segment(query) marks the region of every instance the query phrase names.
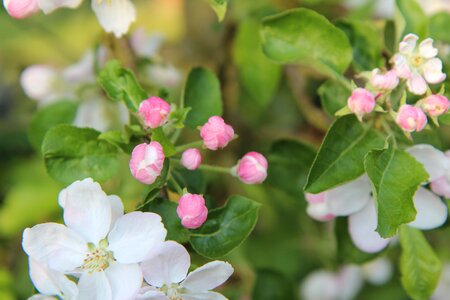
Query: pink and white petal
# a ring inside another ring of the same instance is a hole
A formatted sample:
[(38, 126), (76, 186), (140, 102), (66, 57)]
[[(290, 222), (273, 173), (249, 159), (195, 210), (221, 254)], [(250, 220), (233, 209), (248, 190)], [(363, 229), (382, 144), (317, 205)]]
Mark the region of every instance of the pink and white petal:
[(47, 14), (51, 13), (57, 9), (65, 7), (68, 8), (75, 8), (79, 6), (81, 4), (82, 0), (38, 0), (39, 8), (46, 14)]
[(114, 261), (105, 271), (105, 272), (111, 287), (112, 297), (113, 300), (131, 300), (135, 298), (141, 288), (143, 278), (141, 269), (138, 264), (121, 264)]
[(174, 283), (178, 283), (186, 278), (190, 265), (190, 256), (186, 249), (181, 245), (173, 241), (167, 241), (160, 246), (157, 254), (153, 255), (150, 259), (143, 262), (141, 266), (144, 276), (146, 282), (153, 286), (160, 287)]
[(399, 46), (399, 52), (403, 54), (408, 54), (412, 53), (415, 47), (418, 40), (419, 39), (417, 35), (413, 34), (407, 34), (400, 43)]
[(23, 236), (22, 247), (29, 256), (41, 263), (44, 264), (53, 269), (62, 272), (69, 272), (82, 265), (83, 260), (87, 252), (87, 244), (81, 236), (63, 225), (55, 223), (45, 223), (34, 226), (34, 227), (25, 229)]
[(59, 199), (64, 208), (64, 220), (67, 226), (75, 231), (85, 238), (89, 242), (96, 244), (101, 240), (105, 238), (110, 228), (111, 220), (111, 205), (106, 194), (102, 190), (99, 184), (89, 178), (81, 181), (77, 181), (73, 183), (61, 192)]
[(56, 277), (60, 275), (65, 276), (62, 273), (52, 270), (30, 257), (29, 258), (29, 274), (32, 282), (35, 288), (41, 293), (47, 295), (56, 295), (61, 296), (61, 290), (58, 285)]
[(170, 300), (164, 293), (153, 287), (144, 284), (136, 297), (136, 300)]
[(446, 198), (450, 198), (450, 182), (446, 176), (442, 176), (431, 182), (430, 186), (432, 191), (436, 194), (440, 196), (442, 196)]
[(393, 58), (395, 72), (398, 77), (406, 79), (411, 77), (412, 73), (411, 68), (410, 68), (406, 57), (402, 55), (398, 54), (396, 54)]
[(136, 211), (124, 215), (118, 218), (115, 223), (113, 228), (108, 236), (108, 240), (109, 244), (108, 249), (112, 251), (115, 259), (119, 262), (125, 264), (142, 262), (154, 248), (159, 246), (165, 239), (167, 232), (163, 224), (160, 216), (154, 213), (145, 213)]
[(108, 197), (111, 207), (111, 226), (112, 228), (116, 220), (120, 217), (124, 215), (124, 208), (123, 204), (121, 200), (118, 196), (114, 195), (109, 195)]
[(329, 221), (335, 218), (336, 216), (330, 213), (328, 206), (324, 203), (317, 203), (315, 204), (309, 204), (306, 211), (309, 216), (314, 219), (318, 221), (324, 222)]
[(442, 72), (442, 61), (438, 58), (434, 58), (429, 60), (422, 66), (422, 70), (426, 81), (432, 84), (436, 84), (441, 82), (445, 80), (446, 76), (447, 75)]
[(351, 237), (354, 244), (360, 249), (365, 252), (372, 253), (378, 252), (385, 248), (389, 243), (391, 239), (384, 239), (375, 231), (377, 227), (377, 214), (374, 201), (369, 201), (369, 203), (360, 211), (354, 214), (350, 215), (348, 219), (349, 231)]
[(102, 271), (98, 272), (93, 272), (92, 274), (87, 272), (83, 273), (78, 283), (79, 292), (78, 296), (78, 300), (112, 300), (112, 289), (105, 272)]
[(136, 12), (135, 8), (133, 4), (130, 0), (119, 0), (103, 1), (91, 0), (91, 6), (95, 13), (99, 21), (99, 22), (106, 32), (110, 33), (114, 33), (115, 37), (120, 37), (126, 33), (127, 33), (130, 26), (136, 19)]
[(179, 285), (191, 291), (198, 292), (208, 291), (213, 289), (224, 283), (232, 274), (234, 271), (233, 267), (228, 263), (221, 261), (214, 261), (206, 264), (198, 268), (192, 272), (187, 275), (186, 279)]
[(421, 56), (428, 59), (431, 58), (435, 57), (438, 53), (438, 48), (437, 50), (434, 46), (433, 48), (433, 39), (429, 38), (427, 38), (420, 43), (419, 48), (419, 52), (420, 56)]
[(347, 216), (360, 210), (370, 201), (371, 195), (371, 186), (367, 177), (364, 175), (355, 180), (340, 186), (327, 191), (325, 194), (325, 203), (327, 204), (330, 213), (336, 216)]
[(419, 95), (425, 94), (427, 90), (427, 84), (425, 80), (419, 73), (416, 72), (415, 71), (407, 81), (406, 83), (409, 91), (414, 94)]
[(429, 175), (429, 181), (433, 181), (440, 177), (444, 175), (446, 171), (450, 168), (450, 162), (446, 155), (441, 151), (428, 144), (420, 144), (409, 147), (406, 151), (410, 154), (419, 162), (422, 164)]
[(221, 294), (216, 292), (207, 291), (207, 292), (188, 292), (184, 294), (182, 294), (182, 299), (185, 300), (226, 300), (229, 298), (227, 298)]
[(437, 228), (444, 224), (447, 219), (448, 215), (448, 210), (447, 206), (443, 203), (439, 197), (430, 191), (424, 188), (419, 188), (414, 197), (414, 204), (417, 211), (416, 219), (407, 225), (424, 230)]

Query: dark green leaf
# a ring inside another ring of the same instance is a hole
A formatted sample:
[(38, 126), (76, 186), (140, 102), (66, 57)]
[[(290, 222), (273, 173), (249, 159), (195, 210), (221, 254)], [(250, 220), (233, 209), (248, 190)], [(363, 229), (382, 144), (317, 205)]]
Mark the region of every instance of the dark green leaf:
[(335, 113), (347, 105), (347, 101), (351, 93), (348, 89), (338, 82), (334, 80), (328, 80), (322, 84), (318, 90), (318, 93), (320, 97), (321, 101), (322, 108), (330, 115), (334, 117)]
[(175, 147), (168, 137), (165, 134), (161, 126), (152, 130), (152, 141), (156, 141), (160, 143), (162, 145), (164, 152), (165, 156), (168, 157), (175, 155), (176, 153)]

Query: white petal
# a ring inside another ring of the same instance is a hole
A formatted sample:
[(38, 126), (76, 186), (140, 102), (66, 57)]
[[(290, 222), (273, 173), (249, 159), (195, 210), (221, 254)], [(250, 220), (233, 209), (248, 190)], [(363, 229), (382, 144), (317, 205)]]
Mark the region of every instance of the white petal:
[(159, 215), (152, 213), (132, 212), (118, 218), (108, 237), (109, 244), (108, 249), (112, 251), (115, 259), (122, 263), (135, 263), (143, 261), (153, 248), (158, 247), (165, 239), (167, 232), (162, 223)]
[(416, 72), (415, 71), (407, 81), (407, 86), (409, 91), (414, 94), (419, 95), (425, 94), (427, 90), (427, 84), (425, 80), (419, 73)]
[(67, 226), (75, 231), (85, 238), (89, 242), (96, 244), (101, 240), (105, 238), (110, 228), (111, 220), (111, 207), (110, 202), (107, 196), (102, 190), (99, 184), (89, 178), (84, 180), (75, 182), (62, 191), (63, 195), (59, 197), (64, 205), (64, 220)]
[(62, 75), (65, 81), (69, 82), (73, 84), (78, 84), (82, 83), (95, 82), (94, 67), (94, 51), (87, 51), (79, 61), (63, 70)]
[(413, 227), (424, 230), (429, 229), (433, 229), (439, 227), (444, 224), (447, 219), (448, 213), (447, 207), (441, 200), (438, 196), (428, 190), (424, 188), (419, 188), (414, 197), (414, 204), (417, 211), (416, 219), (412, 222), (408, 224)]
[(426, 62), (422, 67), (423, 73), (425, 78), (428, 83), (434, 84), (439, 83), (445, 80), (446, 76), (447, 75), (442, 72), (442, 61), (438, 58), (433, 58)]
[(23, 236), (22, 246), (26, 253), (34, 259), (41, 263), (48, 265), (51, 268), (61, 272), (70, 271), (82, 265), (84, 257), (87, 253), (87, 243), (77, 234), (63, 225), (54, 223), (45, 223), (34, 226), (34, 227), (25, 229)]
[(194, 293), (188, 292), (184, 294), (182, 294), (183, 300), (227, 300), (227, 298), (221, 294), (216, 292), (212, 292), (208, 291), (209, 292), (200, 292)]
[(435, 57), (438, 53), (438, 49), (434, 48), (433, 45), (433, 39), (429, 38), (427, 38), (420, 43), (419, 48), (419, 55), (425, 58), (431, 58)]
[(148, 260), (144, 261), (141, 265), (146, 282), (153, 286), (162, 287), (164, 284), (169, 285), (173, 283), (178, 283), (185, 279), (190, 266), (190, 256), (186, 249), (181, 245), (173, 241), (169, 241), (163, 243), (159, 248), (158, 253)]
[(40, 9), (46, 14), (48, 14), (52, 12), (57, 9), (65, 7), (70, 8), (75, 8), (77, 7), (81, 4), (82, 0), (38, 0), (39, 6)]
[(120, 217), (124, 215), (124, 207), (122, 201), (119, 196), (113, 195), (109, 195), (108, 198), (110, 202), (111, 208), (111, 227), (113, 226), (116, 220)]
[(139, 292), (140, 293), (136, 296), (136, 300), (170, 300), (164, 293), (153, 287), (144, 284), (144, 285)]
[(184, 281), (179, 285), (191, 291), (200, 292), (207, 291), (215, 288), (225, 282), (232, 274), (234, 270), (232, 266), (228, 263), (221, 261), (213, 261), (202, 266), (190, 273), (188, 275)]
[(362, 209), (367, 203), (370, 199), (371, 195), (371, 186), (367, 177), (364, 175), (355, 180), (345, 184), (333, 189), (326, 191), (325, 196), (325, 201), (328, 207), (331, 214), (338, 216), (347, 216)]
[(102, 272), (95, 272), (91, 274), (87, 272), (83, 273), (78, 283), (79, 293), (78, 300), (112, 300), (112, 292), (111, 287), (105, 272), (101, 271)]
[(339, 272), (336, 277), (338, 286), (339, 286), (338, 299), (354, 299), (360, 291), (363, 285), (363, 280), (360, 268), (354, 265), (349, 265), (342, 268)]
[(136, 18), (136, 13), (135, 8), (132, 2), (128, 0), (109, 0), (111, 1), (104, 0), (102, 1), (92, 0), (91, 5), (101, 25), (107, 33), (114, 33), (116, 37), (120, 37), (128, 32), (130, 24), (134, 22)]
[(307, 300), (334, 300), (339, 291), (339, 287), (335, 276), (336, 275), (328, 271), (320, 270), (309, 274), (305, 279), (302, 284), (300, 288), (302, 299)]
[(418, 161), (422, 164), (429, 175), (429, 181), (433, 181), (445, 174), (446, 170), (450, 168), (450, 161), (443, 152), (437, 149), (430, 145), (426, 144), (418, 144), (407, 149), (406, 151), (414, 157)]
[(374, 285), (382, 285), (389, 281), (392, 276), (393, 272), (393, 267), (390, 261), (383, 257), (382, 258), (376, 259), (367, 263), (362, 266), (362, 269), (365, 279), (369, 282)]
[(28, 300), (58, 300), (58, 298), (51, 296), (44, 295), (40, 294), (36, 294), (32, 296), (27, 299)]
[(418, 36), (414, 34), (409, 34), (405, 36), (399, 46), (399, 52), (403, 54), (408, 54), (412, 53), (412, 52), (416, 46), (417, 40), (418, 40)]
[(354, 214), (350, 215), (348, 220), (349, 230), (350, 235), (355, 245), (364, 252), (373, 253), (377, 252), (381, 250), (386, 247), (389, 243), (390, 239), (384, 239), (375, 231), (377, 226), (377, 215), (374, 201), (372, 199), (362, 210)]
[(41, 293), (47, 295), (61, 295), (61, 289), (59, 288), (57, 280), (55, 280), (57, 276), (61, 275), (65, 277), (62, 273), (52, 270), (48, 268), (44, 265), (29, 257), (29, 274), (32, 282), (36, 289)]
[(154, 57), (160, 48), (165, 38), (163, 34), (155, 33), (151, 34), (147, 34), (143, 28), (138, 28), (140, 29), (135, 30), (131, 36), (130, 41), (132, 47), (135, 53), (140, 57), (145, 57), (150, 58)]
[(141, 270), (138, 264), (122, 264), (115, 262), (106, 269), (105, 272), (110, 284), (112, 293), (112, 300), (130, 300), (135, 298), (139, 291), (141, 287), (143, 278)]
[(392, 59), (394, 63), (395, 67), (395, 71), (397, 76), (401, 78), (410, 78), (412, 74), (411, 70), (408, 64), (407, 58), (405, 56), (398, 54), (396, 54)]
[(30, 98), (35, 100), (44, 101), (53, 94), (55, 90), (54, 86), (58, 78), (58, 74), (56, 70), (50, 66), (42, 65), (34, 65), (25, 69), (21, 74), (20, 83), (26, 95)]

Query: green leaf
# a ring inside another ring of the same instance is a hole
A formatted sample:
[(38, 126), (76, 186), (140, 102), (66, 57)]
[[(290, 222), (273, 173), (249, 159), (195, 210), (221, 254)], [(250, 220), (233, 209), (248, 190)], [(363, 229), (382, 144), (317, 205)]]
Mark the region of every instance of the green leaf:
[(119, 61), (113, 60), (108, 62), (99, 74), (97, 79), (102, 88), (104, 89), (110, 99), (114, 101), (123, 101), (130, 110), (134, 112), (138, 111), (139, 104), (148, 97), (147, 93), (143, 89), (138, 82), (132, 71), (122, 67)]
[(307, 182), (304, 188), (306, 192), (317, 193), (327, 190), (336, 186), (355, 179), (364, 173), (364, 167), (363, 163), (365, 155), (371, 150), (383, 148), (386, 139), (378, 132), (373, 129), (367, 124), (363, 124), (359, 122), (354, 115), (347, 115), (336, 120), (332, 125), (328, 131), (310, 170)]
[(255, 226), (257, 221), (260, 204), (242, 196), (231, 196), (228, 200), (224, 207), (211, 210), (208, 215), (208, 218), (201, 228), (192, 231), (190, 243), (196, 252), (208, 258), (215, 259), (225, 255), (240, 245), (249, 235)]
[(400, 229), (400, 241), (402, 252), (400, 259), (401, 282), (410, 297), (416, 300), (420, 300), (429, 299), (433, 293), (438, 283), (442, 268), (442, 263), (436, 255), (432, 248), (424, 237), (421, 231), (407, 226), (402, 226)]
[(104, 140), (99, 139), (100, 132), (89, 128), (79, 128), (68, 125), (58, 125), (47, 132), (42, 145), (42, 150), (47, 170), (53, 178), (65, 184), (69, 184), (77, 180), (91, 177), (97, 181), (103, 181), (111, 177), (117, 172), (119, 167), (118, 154), (118, 148)]
[(201, 126), (208, 121), (209, 117), (216, 115), (222, 115), (223, 110), (222, 105), (222, 99), (220, 87), (220, 84), (216, 76), (210, 71), (208, 69), (199, 67), (192, 69), (188, 76), (184, 92), (184, 103), (186, 107), (191, 107), (191, 109), (186, 120), (186, 125), (192, 128), (196, 128), (197, 126)]
[(62, 124), (70, 124), (74, 121), (78, 107), (76, 103), (67, 101), (60, 101), (53, 104), (47, 106), (41, 109), (36, 113), (31, 122), (29, 132), (29, 138), (31, 143), (35, 149), (40, 149), (46, 133), (49, 129), (57, 125)]
[(410, 33), (413, 33), (417, 35), (422, 39), (427, 38), (428, 36), (428, 19), (421, 6), (418, 4), (416, 0), (396, 0), (396, 9), (395, 14), (396, 32), (401, 35), (397, 37), (397, 41), (401, 41), (402, 37)]
[(337, 74), (344, 72), (348, 67), (352, 60), (352, 50), (349, 42), (345, 34), (328, 21), (325, 17), (311, 10), (303, 8), (289, 10), (284, 12), (264, 19), (261, 30), (263, 50), (268, 57), (280, 63), (291, 63), (295, 62), (307, 65), (326, 75), (334, 77)]
[(382, 51), (382, 43), (381, 34), (372, 21), (348, 20), (341, 20), (335, 24), (340, 29), (346, 34), (353, 49), (353, 63), (354, 69), (358, 72), (365, 71), (384, 66), (384, 60), (381, 55)]
[(295, 290), (294, 285), (291, 281), (282, 274), (278, 272), (271, 270), (261, 270), (257, 272), (255, 284), (253, 288), (252, 299), (265, 300), (276, 300), (297, 299)]
[(430, 35), (433, 39), (442, 41), (448, 43), (450, 43), (450, 37), (448, 33), (448, 29), (450, 28), (450, 13), (446, 12), (439, 12), (431, 17), (429, 21), (430, 21), (429, 27), (430, 29)]
[(222, 21), (224, 18), (227, 10), (228, 0), (207, 0), (217, 15), (219, 21)]
[(165, 134), (161, 126), (152, 130), (152, 135), (151, 137), (152, 141), (156, 141), (158, 142), (162, 145), (164, 152), (165, 156), (168, 157), (175, 155), (177, 153), (173, 144), (170, 140)]
[(316, 153), (312, 147), (296, 140), (279, 140), (272, 145), (268, 160), (269, 164), (268, 175), (266, 183), (270, 184), (287, 192), (296, 197), (304, 195), (302, 188), (306, 181), (308, 172)]
[[(182, 188), (186, 188), (190, 193), (199, 194), (205, 194), (206, 192), (207, 182), (206, 182), (204, 173), (200, 170), (195, 170), (191, 171), (183, 167), (179, 168), (172, 168), (171, 173), (173, 178)], [(169, 186), (172, 190), (176, 192), (176, 190), (169, 182)]]
[(173, 127), (178, 128), (184, 128), (184, 124), (188, 114), (191, 109), (190, 107), (186, 107), (184, 108), (178, 108), (170, 113), (169, 117), (169, 121), (170, 121)]
[(264, 107), (269, 104), (278, 88), (281, 75), (281, 67), (268, 59), (262, 52), (261, 43), (259, 33), (259, 23), (255, 21), (245, 21), (240, 24), (234, 45), (234, 54), (235, 60), (239, 73), (242, 86), (259, 106)]
[(414, 220), (416, 216), (416, 210), (413, 201), (414, 195), (421, 184), (427, 181), (429, 177), (422, 164), (409, 154), (404, 151), (396, 149), (392, 142), (393, 138), (388, 138), (391, 140), (387, 149), (378, 150), (374, 150), (368, 153), (364, 162), (364, 166), (373, 186), (373, 193), (377, 202), (378, 224), (376, 231), (384, 238), (390, 237), (396, 234), (399, 226), (410, 222)]
[(322, 107), (329, 115), (334, 117), (336, 112), (343, 108), (347, 106), (347, 101), (351, 94), (352, 93), (348, 89), (338, 82), (334, 80), (328, 80), (320, 86), (318, 90), (318, 93), (320, 97)]
[(161, 217), (165, 227), (168, 233), (166, 239), (176, 241), (180, 243), (186, 243), (189, 239), (190, 234), (188, 230), (181, 225), (181, 222), (176, 212), (177, 204), (168, 200), (162, 199), (160, 198), (150, 202), (144, 207), (143, 211), (153, 212), (159, 214)]

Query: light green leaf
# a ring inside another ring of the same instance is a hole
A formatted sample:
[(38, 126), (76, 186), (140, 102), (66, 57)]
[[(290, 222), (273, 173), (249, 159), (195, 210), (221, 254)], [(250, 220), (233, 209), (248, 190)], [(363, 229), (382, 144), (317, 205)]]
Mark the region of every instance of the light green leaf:
[(420, 230), (406, 226), (402, 226), (400, 229), (400, 241), (402, 252), (400, 259), (401, 283), (411, 298), (415, 300), (421, 300), (430, 299), (438, 283), (442, 268), (442, 264), (432, 248), (428, 243)]
[(378, 222), (378, 226), (376, 230), (382, 237), (387, 238), (396, 234), (399, 226), (414, 220), (416, 216), (416, 210), (413, 201), (414, 195), (421, 184), (427, 181), (429, 177), (422, 164), (409, 154), (404, 151), (396, 149), (392, 142), (392, 137), (391, 141), (387, 149), (379, 150), (374, 150), (368, 153), (364, 162), (364, 166), (373, 186), (373, 193), (377, 202)]
[(184, 103), (186, 107), (191, 107), (191, 111), (189, 111), (185, 124), (192, 128), (196, 128), (197, 126), (201, 126), (208, 121), (209, 117), (216, 115), (222, 115), (223, 108), (222, 107), (222, 99), (220, 87), (220, 84), (216, 76), (208, 69), (199, 67), (192, 69), (188, 76), (184, 93)]
[(338, 82), (334, 80), (328, 80), (320, 86), (318, 90), (318, 93), (320, 97), (322, 107), (329, 115), (334, 117), (336, 112), (343, 108), (347, 106), (347, 101), (351, 94), (352, 93), (348, 89)]
[(234, 45), (234, 54), (235, 60), (239, 73), (242, 86), (259, 106), (264, 107), (269, 104), (278, 88), (281, 75), (281, 67), (268, 59), (262, 52), (261, 43), (259, 33), (259, 22), (249, 20), (241, 23), (240, 24)]
[(152, 130), (152, 135), (151, 137), (152, 141), (156, 141), (160, 143), (163, 148), (165, 156), (168, 157), (175, 155), (177, 153), (173, 144), (170, 140), (165, 134), (161, 126)]
[(62, 124), (70, 124), (74, 121), (76, 114), (78, 105), (76, 103), (67, 101), (60, 101), (53, 104), (47, 106), (41, 109), (36, 113), (31, 122), (29, 132), (29, 138), (31, 143), (35, 149), (41, 149), (41, 145), (47, 131), (51, 128), (57, 125)]
[(385, 138), (381, 134), (370, 127), (369, 124), (363, 124), (359, 122), (354, 115), (347, 115), (336, 120), (332, 125), (328, 131), (310, 170), (307, 182), (304, 188), (306, 192), (314, 193), (318, 193), (355, 179), (364, 173), (364, 167), (363, 163), (365, 155), (370, 151), (374, 149), (382, 149), (385, 143)]
[(402, 37), (410, 33), (413, 33), (417, 35), (422, 39), (428, 38), (428, 19), (421, 6), (417, 2), (416, 0), (396, 0), (395, 20), (397, 37), (397, 41), (401, 41)]
[(217, 15), (218, 18), (220, 22), (223, 21), (224, 18), (226, 13), (228, 4), (228, 0), (207, 0)]
[(261, 30), (263, 50), (268, 57), (280, 63), (298, 63), (307, 65), (328, 76), (334, 77), (347, 69), (352, 60), (352, 50), (349, 42), (345, 34), (328, 21), (325, 17), (311, 10), (303, 8), (289, 10), (284, 12), (264, 19)]
[(138, 111), (139, 104), (148, 97), (147, 93), (143, 89), (138, 82), (132, 71), (122, 67), (119, 61), (113, 60), (108, 62), (98, 76), (97, 80), (101, 86), (105, 91), (111, 100), (116, 101), (123, 101), (130, 110), (134, 112)]
[(260, 204), (242, 196), (231, 196), (228, 200), (224, 207), (212, 210), (208, 213), (208, 220), (204, 223), (202, 227), (196, 230), (192, 231), (190, 243), (196, 252), (208, 258), (215, 259), (225, 255), (240, 245), (246, 239), (253, 229), (257, 221)]
[(100, 132), (89, 128), (79, 128), (68, 125), (58, 125), (47, 132), (42, 145), (42, 150), (47, 170), (53, 178), (65, 184), (69, 184), (77, 180), (91, 177), (97, 181), (103, 181), (111, 177), (117, 172), (119, 167), (118, 154), (118, 148), (104, 140), (99, 139)]
[(450, 28), (450, 13), (448, 12), (439, 12), (431, 17), (429, 26), (430, 30), (430, 35), (433, 39), (442, 41), (448, 43), (450, 43), (450, 37), (448, 33), (448, 29)]

